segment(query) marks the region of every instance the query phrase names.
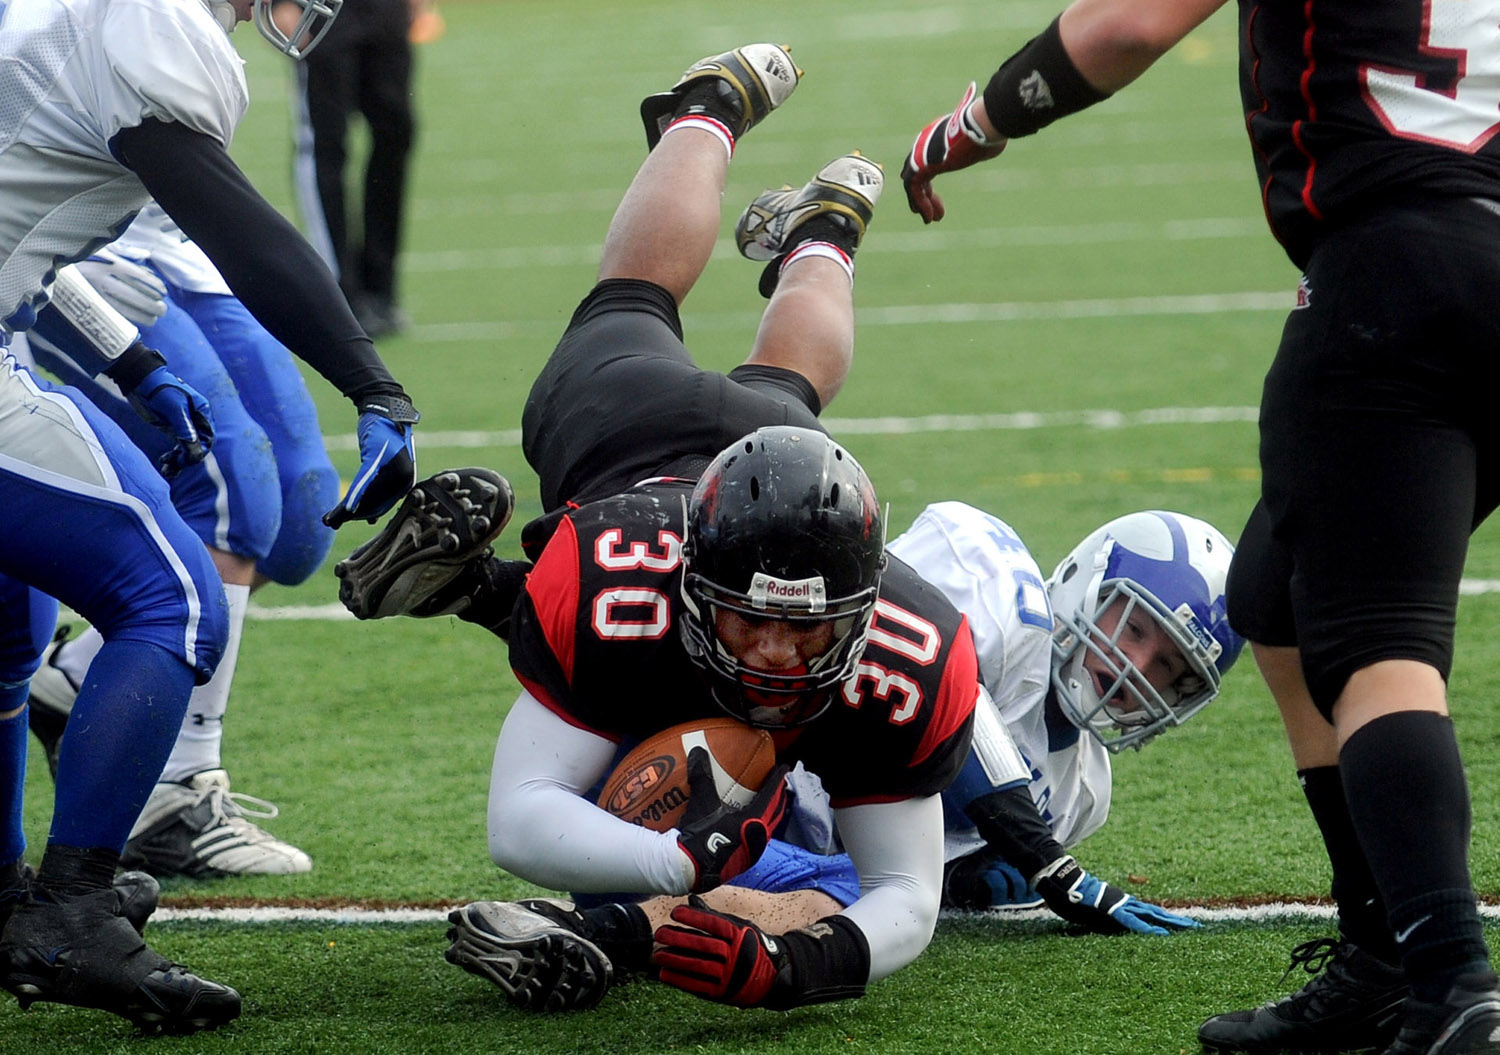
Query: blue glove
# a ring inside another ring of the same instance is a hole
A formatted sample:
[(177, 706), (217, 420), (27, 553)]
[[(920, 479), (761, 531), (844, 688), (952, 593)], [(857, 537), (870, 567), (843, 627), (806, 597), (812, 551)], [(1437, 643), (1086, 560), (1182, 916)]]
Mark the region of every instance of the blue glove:
[(989, 888), (991, 898), (989, 907), (1030, 907), (1038, 905), (1042, 899), (1018, 869), (1002, 859), (992, 858), (986, 864), (981, 873), (981, 877)]
[(339, 504), (322, 516), (323, 524), (336, 529), (348, 520), (363, 519), (373, 523), (406, 495), (415, 483), (415, 453), (412, 427), (419, 419), (419, 415), (405, 396), (377, 398), (361, 406), (357, 429), (361, 464), (355, 478)]
[(138, 413), (149, 423), (173, 438), (173, 448), (158, 459), (158, 469), (168, 478), (173, 477), (184, 468), (202, 461), (207, 455), (215, 437), (211, 408), (206, 398), (164, 366), (159, 366), (147, 373), (137, 385), (128, 392), (128, 397)]
[(1140, 901), (1121, 890), (1094, 877), (1082, 869), (1071, 855), (1065, 855), (1052, 863), (1035, 878), (1034, 885), (1052, 911), (1067, 921), (1099, 933), (1123, 933), (1127, 931), (1145, 934), (1168, 935), (1167, 927), (1186, 929), (1201, 926), (1196, 921), (1172, 913), (1158, 906)]

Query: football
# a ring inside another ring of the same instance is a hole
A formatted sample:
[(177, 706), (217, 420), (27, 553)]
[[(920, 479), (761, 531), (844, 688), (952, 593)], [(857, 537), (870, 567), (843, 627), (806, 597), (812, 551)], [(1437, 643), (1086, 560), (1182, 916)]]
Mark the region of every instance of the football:
[(748, 803), (775, 765), (775, 748), (769, 733), (727, 717), (691, 722), (668, 728), (643, 741), (623, 758), (606, 780), (597, 803), (612, 815), (656, 831), (665, 831), (678, 826), (689, 800), (688, 752), (701, 745), (709, 752), (719, 797), (724, 801), (739, 804)]

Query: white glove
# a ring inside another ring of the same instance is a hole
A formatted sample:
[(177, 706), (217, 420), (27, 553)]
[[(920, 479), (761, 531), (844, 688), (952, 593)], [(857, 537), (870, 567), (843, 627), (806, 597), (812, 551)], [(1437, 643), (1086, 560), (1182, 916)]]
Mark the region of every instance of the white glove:
[(117, 254), (106, 247), (74, 265), (95, 290), (114, 308), (139, 328), (144, 329), (152, 325), (166, 313), (167, 288), (160, 278), (145, 264)]

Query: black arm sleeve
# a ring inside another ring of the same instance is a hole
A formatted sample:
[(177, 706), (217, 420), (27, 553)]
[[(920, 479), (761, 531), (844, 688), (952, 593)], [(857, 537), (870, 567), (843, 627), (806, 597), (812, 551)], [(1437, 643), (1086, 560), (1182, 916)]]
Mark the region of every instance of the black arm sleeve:
[(359, 406), (376, 396), (404, 395), (355, 319), (329, 269), (291, 223), (263, 199), (217, 140), (177, 123), (148, 118), (141, 125), (120, 131), (110, 143), (117, 159), (138, 176), (158, 203), (211, 259), (237, 297), (273, 335)]
[(974, 823), (981, 836), (1029, 879), (1063, 855), (1065, 851), (1038, 810), (1026, 786), (1018, 786), (978, 797), (965, 806), (965, 812)]

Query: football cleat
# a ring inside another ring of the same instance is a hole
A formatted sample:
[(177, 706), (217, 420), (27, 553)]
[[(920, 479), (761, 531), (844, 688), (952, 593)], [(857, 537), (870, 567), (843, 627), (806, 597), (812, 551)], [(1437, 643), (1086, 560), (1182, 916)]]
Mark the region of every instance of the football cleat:
[(849, 235), (852, 245), (847, 247), (851, 253), (857, 248), (871, 219), (883, 187), (883, 170), (879, 164), (854, 151), (827, 164), (803, 187), (765, 191), (750, 203), (739, 218), (735, 231), (736, 243), (742, 255), (754, 261), (773, 261), (796, 245), (795, 232), (814, 218), (826, 217)]
[(1388, 965), (1350, 943), (1324, 937), (1294, 948), (1287, 974), (1299, 967), (1315, 977), (1295, 993), (1255, 1009), (1225, 1013), (1209, 1019), (1200, 1026), (1197, 1037), (1208, 1052), (1278, 1053), (1283, 1052), (1358, 1052), (1383, 1050), (1396, 1035), (1410, 993), (1400, 968)]
[(785, 47), (767, 43), (757, 43), (743, 46), (720, 55), (707, 57), (690, 66), (669, 91), (646, 96), (640, 108), (649, 148), (654, 149), (666, 128), (677, 116), (684, 97), (690, 89), (709, 79), (718, 80), (719, 105), (703, 111), (706, 115), (725, 121), (736, 141), (789, 98), (802, 74)]
[(1482, 1053), (1500, 1053), (1500, 990), (1493, 970), (1460, 975), (1442, 1003), (1430, 1003), (1413, 998), (1407, 1001), (1406, 1018), (1394, 1042), (1384, 1055), (1478, 1055)]
[(444, 471), (416, 484), (381, 531), (336, 565), (340, 600), (358, 619), (373, 619), (399, 615), (426, 617), (459, 613), (469, 604), (469, 589), (461, 580), (467, 564), (492, 556), (491, 543), (507, 525), (513, 510), (513, 492), (505, 477), (486, 468), (472, 467)]
[(121, 860), (123, 866), (142, 869), (155, 875), (178, 875), (201, 878), (254, 874), (298, 874), (310, 871), (313, 863), (305, 852), (272, 836), (248, 818), (272, 819), (280, 812), (271, 802), (229, 790), (229, 777), (222, 768), (196, 774), (185, 783), (163, 782), (156, 784), (126, 844)]
[(241, 997), (232, 988), (204, 979), (163, 957), (146, 945), (131, 923), (116, 913), (118, 903), (116, 890), (101, 890), (51, 903), (32, 895), (15, 911), (0, 940), (0, 985), (15, 995), (23, 1011), (39, 1000), (97, 1009), (125, 1017), (145, 1032), (189, 1033), (221, 1026), (240, 1015)]
[(52, 777), (56, 778), (58, 753), (61, 739), (80, 687), (66, 672), (56, 665), (58, 652), (70, 635), (71, 626), (65, 625), (59, 627), (52, 641), (44, 651), (40, 667), (32, 677), (29, 688), (28, 722), (31, 730), (43, 747)]
[(578, 932), (582, 921), (570, 902), (550, 899), (532, 899), (518, 902), (479, 901), (451, 911), (445, 960), (500, 987), (511, 1005), (525, 1010), (550, 1011), (582, 1010), (599, 1004), (611, 984), (613, 972), (608, 956)]

